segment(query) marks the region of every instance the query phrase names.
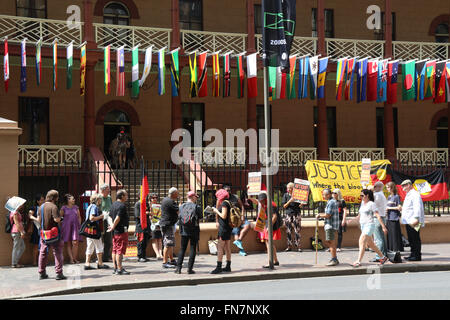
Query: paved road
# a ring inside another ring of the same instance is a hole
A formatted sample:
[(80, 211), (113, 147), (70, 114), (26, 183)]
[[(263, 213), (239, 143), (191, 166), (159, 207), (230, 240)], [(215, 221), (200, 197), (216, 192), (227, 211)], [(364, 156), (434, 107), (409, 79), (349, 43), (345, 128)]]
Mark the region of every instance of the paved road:
[(359, 276), (345, 276), (281, 280), (247, 282), (189, 286), (182, 286), (161, 288), (105, 292), (77, 295), (72, 295), (42, 298), (40, 300), (86, 300), (97, 299), (120, 300), (157, 300), (161, 299), (174, 300), (184, 300), (194, 296), (196, 300), (216, 300), (219, 295), (221, 299), (246, 300), (264, 300), (271, 299), (280, 300), (293, 299), (297, 300), (338, 299), (419, 299), (446, 300), (450, 299), (450, 272), (424, 272), (420, 273), (384, 274), (371, 274)]

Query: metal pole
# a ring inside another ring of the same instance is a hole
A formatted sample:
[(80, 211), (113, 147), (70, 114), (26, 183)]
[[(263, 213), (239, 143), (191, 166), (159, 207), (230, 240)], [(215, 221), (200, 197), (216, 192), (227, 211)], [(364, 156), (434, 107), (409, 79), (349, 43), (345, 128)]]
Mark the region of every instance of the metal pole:
[(267, 217), (268, 235), (269, 239), (268, 240), (269, 268), (274, 270), (273, 257), (273, 237), (272, 214), (272, 199), (271, 195), (272, 189), (272, 183), (269, 169), (270, 149), (271, 151), (270, 142), (271, 144), (270, 137), (271, 130), (270, 123), (270, 115), (268, 99), (268, 70), (266, 66), (264, 66), (264, 109), (265, 131), (266, 158), (266, 176), (267, 198)]

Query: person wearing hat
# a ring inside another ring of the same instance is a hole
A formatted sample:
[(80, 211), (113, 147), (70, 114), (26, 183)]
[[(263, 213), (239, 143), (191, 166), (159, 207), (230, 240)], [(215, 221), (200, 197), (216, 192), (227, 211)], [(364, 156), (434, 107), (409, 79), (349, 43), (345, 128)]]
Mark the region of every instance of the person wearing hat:
[[(384, 255), (386, 255), (386, 247), (387, 249), (385, 235), (384, 231), (388, 231), (385, 227), (386, 223), (386, 214), (387, 200), (383, 192), (384, 185), (381, 181), (377, 181), (374, 185), (373, 190), (375, 207), (377, 207), (379, 215), (383, 224), (382, 226), (377, 218), (374, 220), (375, 226), (374, 236), (374, 240), (375, 244)], [(371, 262), (379, 262), (381, 258), (377, 253), (374, 259), (371, 260)]]
[(197, 245), (199, 239), (200, 231), (199, 223), (203, 216), (202, 208), (197, 204), (198, 196), (195, 191), (189, 191), (187, 195), (187, 202), (180, 206), (179, 222), (181, 241), (181, 247), (179, 251), (177, 265), (175, 272), (180, 275), (184, 258), (188, 243), (190, 243), (190, 250), (188, 266), (188, 274), (194, 274), (193, 266), (195, 261)]
[(6, 207), (10, 212), (9, 219), (12, 227), (11, 230), (11, 236), (13, 241), (12, 258), (12, 268), (21, 268), (24, 266), (19, 264), (20, 259), (25, 251), (25, 245), (24, 238), (26, 234), (24, 227), (21, 211), (24, 207), (26, 200), (19, 197), (11, 197), (7, 202)]
[(404, 199), (403, 205), (401, 208), (402, 212), (401, 223), (405, 225), (409, 242), (411, 247), (411, 255), (405, 259), (409, 261), (421, 261), (421, 249), (420, 228), (424, 226), (424, 206), (419, 192), (415, 190), (411, 181), (412, 180), (406, 180), (401, 183), (402, 189), (406, 195)]

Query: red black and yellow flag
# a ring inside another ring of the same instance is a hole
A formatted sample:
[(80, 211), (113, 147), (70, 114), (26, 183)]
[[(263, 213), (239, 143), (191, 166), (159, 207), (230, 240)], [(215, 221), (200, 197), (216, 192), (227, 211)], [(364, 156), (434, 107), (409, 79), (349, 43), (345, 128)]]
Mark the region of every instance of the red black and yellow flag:
[(392, 181), (394, 181), (397, 186), (398, 192), (403, 201), (405, 194), (402, 189), (401, 184), (404, 180), (411, 180), (415, 189), (420, 193), (423, 201), (432, 201), (445, 200), (449, 198), (445, 177), (444, 170), (442, 169), (438, 169), (429, 174), (416, 176), (409, 175), (396, 171), (392, 171)]
[(142, 165), (142, 179), (140, 191), (140, 213), (141, 229), (143, 230), (147, 228), (147, 224), (146, 207), (147, 196), (149, 192), (149, 189), (147, 176), (145, 173), (145, 169), (143, 163)]
[(370, 173), (372, 185), (373, 185), (377, 182), (380, 181), (385, 185), (392, 180), (392, 175), (391, 162), (387, 161), (375, 166), (372, 161)]

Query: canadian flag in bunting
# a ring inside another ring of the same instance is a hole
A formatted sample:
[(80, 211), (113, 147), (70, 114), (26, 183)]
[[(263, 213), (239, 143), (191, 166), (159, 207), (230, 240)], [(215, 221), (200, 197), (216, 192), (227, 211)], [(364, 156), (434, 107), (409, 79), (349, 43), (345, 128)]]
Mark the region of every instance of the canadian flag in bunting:
[(377, 89), (378, 69), (378, 60), (368, 61), (368, 70), (367, 91), (367, 101), (376, 101), (377, 97)]

